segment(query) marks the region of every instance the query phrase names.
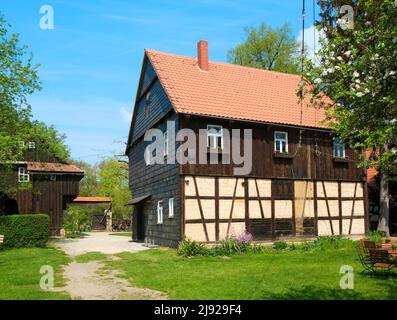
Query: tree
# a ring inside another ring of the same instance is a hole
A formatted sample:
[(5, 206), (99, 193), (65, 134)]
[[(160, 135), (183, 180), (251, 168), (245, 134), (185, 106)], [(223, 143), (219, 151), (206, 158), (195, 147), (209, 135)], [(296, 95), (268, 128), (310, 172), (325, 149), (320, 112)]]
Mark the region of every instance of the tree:
[[(359, 165), (363, 167), (376, 167), (380, 173), (380, 215), (378, 229), (389, 235), (389, 202), (388, 181), (397, 175), (397, 150), (396, 146), (397, 120), (397, 8), (395, 0), (323, 0), (318, 2), (321, 8), (321, 18), (316, 27), (324, 32), (325, 36), (321, 41), (322, 46), (317, 55), (318, 62), (308, 66), (309, 70), (306, 74), (307, 85), (301, 88), (313, 94), (312, 101), (314, 105), (324, 107), (327, 115), (326, 123), (334, 130), (335, 135), (341, 138), (344, 142), (357, 148), (372, 151), (369, 159), (362, 158)], [(323, 93), (332, 99), (333, 103), (324, 103)], [(351, 8), (354, 15), (349, 17), (347, 10), (340, 10), (343, 5), (345, 9)]]
[(239, 44), (233, 49), (228, 51), (228, 62), (235, 64), (262, 69), (271, 70), (296, 74), (300, 73), (300, 69), (299, 55), (300, 45), (296, 40), (289, 25), (286, 22), (282, 27), (274, 29), (262, 22), (258, 28), (249, 27), (245, 28), (246, 38), (243, 43)]
[[(48, 126), (42, 122), (32, 120), (31, 107), (28, 102), (28, 96), (41, 88), (37, 73), (38, 65), (32, 65), (32, 54), (27, 54), (26, 47), (19, 44), (19, 38), (17, 34), (9, 34), (9, 27), (0, 12), (0, 161), (2, 174), (0, 176), (0, 190), (7, 193), (14, 192), (15, 187), (10, 185), (10, 177), (12, 174), (12, 167), (14, 162), (23, 160), (23, 154), (27, 147), (20, 147), (19, 141), (34, 141), (41, 146), (40, 148), (61, 161), (66, 160), (69, 156), (69, 151), (65, 143), (65, 136), (59, 134), (53, 126)], [(24, 187), (28, 186), (24, 183)]]
[(112, 207), (115, 217), (126, 218), (131, 215), (131, 208), (124, 205), (130, 200), (131, 195), (129, 190), (128, 173), (128, 165), (120, 162), (113, 158), (102, 161), (98, 166), (98, 195), (103, 196), (112, 197)]

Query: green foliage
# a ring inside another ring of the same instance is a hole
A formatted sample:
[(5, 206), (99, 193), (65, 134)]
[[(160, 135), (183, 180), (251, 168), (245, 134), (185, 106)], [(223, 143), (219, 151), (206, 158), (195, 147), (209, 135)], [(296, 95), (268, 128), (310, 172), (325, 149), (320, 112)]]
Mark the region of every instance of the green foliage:
[(183, 240), (179, 242), (178, 251), (177, 249), (178, 254), (185, 257), (198, 256), (202, 256), (209, 255), (210, 251), (204, 244), (188, 239), (183, 239)]
[[(93, 196), (112, 197), (112, 205), (113, 219), (128, 219), (131, 215), (131, 206), (126, 207), (125, 205), (131, 198), (131, 194), (129, 190), (128, 171), (128, 164), (119, 161), (115, 158), (108, 158), (95, 165), (91, 165), (82, 161), (74, 161), (73, 163), (85, 171), (85, 176), (81, 182), (80, 189), (80, 196)], [(98, 209), (98, 206), (88, 209), (92, 212)]]
[(71, 232), (76, 233), (82, 232), (83, 227), (83, 223), (90, 224), (90, 216), (88, 210), (85, 208), (77, 206), (70, 206), (67, 210), (64, 216), (64, 229)]
[(31, 107), (28, 102), (29, 95), (41, 89), (37, 73), (38, 65), (33, 65), (33, 61), (32, 54), (26, 53), (26, 46), (20, 45), (18, 34), (9, 34), (10, 25), (6, 23), (2, 14), (0, 12), (0, 125), (0, 159), (2, 175), (0, 175), (0, 190), (7, 193), (11, 192), (15, 192), (15, 186), (9, 184), (9, 175), (13, 173), (13, 166), (12, 162), (23, 160), (23, 154), (27, 147), (20, 147), (19, 142), (22, 141), (26, 142), (31, 141), (35, 142), (37, 147), (53, 157), (63, 161), (69, 157), (69, 152), (68, 148), (65, 144), (65, 136), (59, 134), (52, 126), (48, 126), (42, 122), (32, 120)]
[[(341, 138), (344, 142), (357, 148), (363, 148), (372, 150), (371, 156), (367, 159), (361, 158), (360, 166), (375, 167), (390, 178), (397, 175), (397, 150), (396, 146), (397, 128), (396, 106), (397, 102), (397, 48), (396, 44), (397, 34), (397, 8), (395, 0), (386, 0), (382, 1), (374, 0), (323, 0), (318, 2), (321, 8), (321, 20), (317, 24), (318, 29), (324, 31), (324, 37), (321, 41), (322, 46), (317, 55), (317, 62), (308, 65), (306, 78), (311, 85), (304, 88), (308, 93), (314, 94), (312, 104), (316, 106), (325, 106), (327, 115), (326, 123), (334, 130), (335, 135)], [(354, 23), (352, 28), (343, 27), (339, 20), (345, 13), (337, 14), (342, 5), (351, 5), (354, 11)], [(323, 93), (330, 97), (333, 102), (324, 104)]]
[(45, 247), (49, 236), (49, 219), (48, 215), (42, 214), (33, 214), (29, 215), (18, 215), (0, 216), (0, 234), (4, 235), (4, 244), (0, 248), (9, 248), (32, 247)]
[(77, 239), (82, 238), (82, 235), (79, 233), (67, 233), (66, 235), (65, 233), (65, 238), (70, 239)]
[(228, 61), (234, 64), (268, 70), (297, 74), (300, 72), (300, 64), (298, 56), (300, 45), (296, 40), (291, 28), (286, 22), (282, 27), (274, 29), (262, 22), (257, 29), (250, 27), (245, 29), (246, 37), (245, 41), (237, 46), (233, 49), (228, 51)]
[(275, 243), (274, 241), (273, 248), (276, 250), (286, 250), (288, 248), (288, 244), (284, 241), (276, 241)]
[(383, 238), (385, 237), (385, 233), (383, 231), (377, 230), (373, 230), (375, 231), (372, 231), (367, 239), (369, 241), (371, 241), (377, 243), (381, 243)]

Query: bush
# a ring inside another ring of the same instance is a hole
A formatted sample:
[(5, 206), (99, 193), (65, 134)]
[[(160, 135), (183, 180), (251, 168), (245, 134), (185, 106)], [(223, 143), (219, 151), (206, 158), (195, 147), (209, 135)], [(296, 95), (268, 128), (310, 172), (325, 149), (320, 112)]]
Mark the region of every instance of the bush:
[(378, 243), (382, 242), (382, 240), (385, 235), (385, 233), (384, 232), (379, 230), (374, 230), (376, 231), (372, 231), (370, 235), (367, 239), (369, 241), (373, 242)]
[(177, 249), (178, 254), (185, 257), (209, 255), (209, 250), (204, 244), (193, 241), (189, 239), (185, 239), (181, 241), (180, 240), (178, 247), (178, 251)]
[(72, 206), (67, 209), (67, 210), (64, 216), (64, 229), (73, 233), (78, 233), (83, 231), (83, 225), (85, 224), (89, 224), (90, 220), (89, 211), (85, 208), (84, 208), (77, 206)]
[(284, 250), (288, 249), (289, 245), (284, 241), (276, 241), (275, 243), (274, 241), (273, 248), (276, 250)]
[(32, 247), (45, 247), (49, 236), (49, 219), (48, 215), (42, 214), (32, 214), (28, 215), (16, 215), (0, 216), (0, 234), (4, 235), (4, 243), (0, 248), (9, 248)]

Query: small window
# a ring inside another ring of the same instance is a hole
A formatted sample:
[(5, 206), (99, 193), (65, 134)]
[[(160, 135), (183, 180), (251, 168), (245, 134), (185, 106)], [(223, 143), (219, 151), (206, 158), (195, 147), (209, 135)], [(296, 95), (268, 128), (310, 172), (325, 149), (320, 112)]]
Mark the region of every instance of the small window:
[(163, 210), (162, 201), (158, 201), (157, 204), (157, 224), (163, 224)]
[(345, 146), (339, 138), (337, 138), (334, 140), (333, 149), (333, 154), (334, 158), (343, 159), (345, 158)]
[(167, 156), (169, 151), (169, 146), (168, 135), (168, 131), (165, 131), (164, 134), (164, 156)]
[(28, 144), (29, 150), (34, 150), (35, 148), (35, 142), (29, 142)]
[(175, 217), (174, 216), (174, 198), (169, 198), (168, 204), (169, 208), (169, 218)]
[(18, 170), (18, 182), (29, 182), (29, 177), (30, 179), (29, 173), (28, 173), (26, 168), (24, 167), (19, 167)]
[(275, 152), (280, 153), (288, 153), (288, 133), (286, 132), (275, 131), (274, 136), (274, 148)]
[(207, 147), (211, 149), (223, 149), (223, 131), (222, 126), (214, 125), (208, 125), (207, 128)]
[(149, 114), (150, 110), (151, 98), (151, 91), (148, 91), (146, 94), (145, 100), (146, 99), (145, 115)]

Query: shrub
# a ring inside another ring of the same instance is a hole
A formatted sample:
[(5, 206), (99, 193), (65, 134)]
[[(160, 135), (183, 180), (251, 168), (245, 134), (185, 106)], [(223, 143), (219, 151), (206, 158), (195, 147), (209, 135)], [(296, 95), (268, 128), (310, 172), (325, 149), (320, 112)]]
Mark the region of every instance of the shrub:
[(275, 243), (274, 241), (273, 248), (276, 250), (284, 250), (288, 249), (288, 244), (284, 241), (276, 241)]
[(376, 231), (372, 231), (370, 235), (367, 239), (369, 240), (367, 241), (371, 241), (377, 243), (383, 242), (382, 241), (382, 240), (385, 235), (385, 233), (384, 232), (379, 230), (374, 230)]
[(64, 229), (73, 233), (78, 233), (83, 231), (83, 224), (85, 224), (89, 223), (90, 219), (89, 218), (89, 214), (88, 209), (77, 206), (72, 206), (68, 208), (64, 217)]
[(209, 253), (209, 249), (203, 244), (189, 239), (185, 239), (181, 241), (180, 240), (178, 247), (177, 253), (182, 256), (187, 257), (196, 256), (201, 255), (201, 256), (210, 254)]
[(48, 215), (42, 214), (32, 214), (28, 215), (16, 215), (0, 216), (0, 234), (4, 235), (4, 243), (0, 248), (9, 248), (32, 247), (45, 247), (49, 236), (49, 219)]

